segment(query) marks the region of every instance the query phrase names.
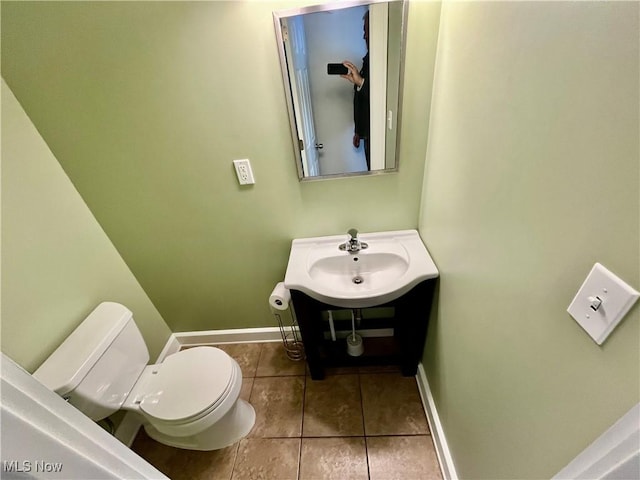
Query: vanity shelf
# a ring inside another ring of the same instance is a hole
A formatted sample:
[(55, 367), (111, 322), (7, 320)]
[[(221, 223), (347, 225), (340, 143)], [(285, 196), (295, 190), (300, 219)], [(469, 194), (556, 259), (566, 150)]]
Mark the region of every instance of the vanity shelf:
[(334, 367), (378, 365), (399, 365), (403, 376), (414, 376), (423, 351), (435, 286), (437, 279), (430, 279), (419, 283), (400, 298), (376, 307), (393, 307), (394, 318), (380, 321), (383, 328), (393, 324), (393, 335), (380, 337), (363, 337), (364, 354), (358, 357), (353, 357), (347, 354), (346, 338), (334, 340), (324, 338), (328, 323), (323, 318), (323, 312), (330, 310), (342, 310), (346, 308), (321, 302), (298, 290), (292, 289), (291, 296), (305, 349), (306, 356), (311, 376), (316, 381), (324, 378), (325, 368)]

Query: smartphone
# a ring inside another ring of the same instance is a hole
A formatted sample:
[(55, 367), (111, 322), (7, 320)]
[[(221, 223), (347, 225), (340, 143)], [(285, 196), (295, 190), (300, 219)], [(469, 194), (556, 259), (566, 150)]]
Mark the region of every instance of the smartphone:
[(328, 63), (327, 66), (327, 73), (330, 75), (339, 75), (348, 74), (348, 68), (341, 63)]

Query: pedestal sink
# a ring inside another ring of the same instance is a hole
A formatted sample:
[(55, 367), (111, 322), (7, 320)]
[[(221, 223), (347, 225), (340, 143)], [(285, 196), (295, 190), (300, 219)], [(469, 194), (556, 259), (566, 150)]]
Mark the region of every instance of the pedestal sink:
[(289, 290), (298, 290), (321, 302), (345, 308), (364, 308), (383, 304), (398, 298), (422, 281), (438, 277), (438, 270), (415, 229), (361, 234), (357, 238), (369, 246), (357, 253), (339, 250), (339, 245), (349, 239), (349, 235), (339, 235), (298, 239), (293, 240), (284, 283)]

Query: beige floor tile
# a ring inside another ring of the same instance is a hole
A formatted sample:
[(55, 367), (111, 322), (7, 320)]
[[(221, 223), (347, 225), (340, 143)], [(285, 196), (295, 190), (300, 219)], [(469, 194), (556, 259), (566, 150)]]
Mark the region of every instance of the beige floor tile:
[(261, 351), (256, 374), (257, 377), (272, 376), (305, 375), (306, 371), (306, 363), (303, 361), (292, 361), (287, 357), (285, 349), (281, 342), (274, 342), (270, 343), (264, 343)]
[[(368, 471), (372, 480), (399, 478), (403, 480), (441, 479), (440, 471), (428, 430), (415, 379), (372, 367), (344, 369), (329, 374), (324, 381), (314, 381), (305, 376), (305, 362), (292, 362), (287, 358), (281, 343), (225, 345), (221, 348), (235, 358), (243, 370), (242, 398), (250, 402), (256, 410), (256, 424), (249, 437), (228, 448), (210, 452), (191, 451), (169, 447), (150, 439), (142, 429), (131, 448), (173, 480), (227, 479), (295, 479), (299, 476), (299, 480), (366, 479)], [(360, 399), (361, 414), (352, 412), (359, 412), (356, 399)], [(360, 389), (353, 389), (356, 379)], [(363, 438), (362, 424), (367, 438)]]
[(245, 343), (241, 344), (229, 344), (215, 345), (219, 348), (227, 353), (239, 363), (244, 377), (254, 377), (255, 375), (263, 344), (261, 343)]
[(303, 402), (305, 377), (301, 376), (291, 377), (273, 377), (255, 378), (249, 401), (256, 411), (256, 421), (253, 429), (250, 434), (251, 437), (295, 437), (301, 435), (302, 427)]
[(339, 438), (302, 438), (300, 466), (300, 480), (368, 480), (368, 473), (365, 440), (361, 437)]
[(401, 371), (400, 366), (396, 365), (373, 365), (369, 366), (362, 366), (358, 367), (358, 372), (362, 374), (383, 373), (400, 373)]
[[(359, 374), (359, 367), (355, 366), (348, 366), (346, 367), (328, 367), (324, 369), (324, 372), (327, 377), (335, 375), (354, 374)], [(310, 375), (310, 373), (307, 374)]]
[(231, 480), (296, 480), (298, 473), (298, 463), (300, 447), (300, 439), (273, 439), (252, 438), (241, 440)]
[(142, 429), (132, 445), (132, 450), (153, 465), (167, 476), (173, 480), (207, 480), (211, 479), (230, 480), (239, 443), (223, 449), (212, 451), (201, 451), (187, 450), (170, 447), (159, 443), (148, 437)]
[(418, 436), (370, 437), (366, 438), (370, 480), (442, 480), (441, 474), (431, 437), (426, 435)]
[(364, 434), (359, 380), (357, 375), (334, 375), (317, 382), (307, 377), (306, 381), (303, 426), (303, 436), (307, 437), (328, 436), (363, 436)]
[(404, 377), (398, 374), (360, 374), (365, 434), (366, 436), (375, 435), (400, 435), (425, 434), (429, 433), (426, 418), (419, 394), (415, 378), (411, 377)]

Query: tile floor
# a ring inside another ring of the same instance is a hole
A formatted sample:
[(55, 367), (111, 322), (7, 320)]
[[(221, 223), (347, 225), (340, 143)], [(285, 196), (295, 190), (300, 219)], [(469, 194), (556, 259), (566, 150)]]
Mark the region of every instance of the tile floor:
[(225, 449), (209, 452), (191, 451), (168, 447), (152, 440), (141, 430), (134, 442), (132, 449), (173, 480), (219, 480), (263, 479), (268, 480), (326, 480), (387, 479), (422, 480), (442, 478), (415, 379), (401, 376), (395, 367), (341, 369), (327, 372), (326, 380), (314, 381), (307, 375), (305, 362), (292, 362), (286, 356), (281, 342), (219, 345), (240, 364), (244, 376), (241, 396), (252, 404), (256, 411), (256, 422), (250, 434), (239, 442)]

